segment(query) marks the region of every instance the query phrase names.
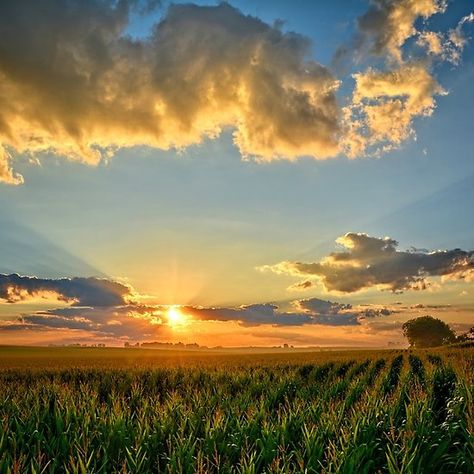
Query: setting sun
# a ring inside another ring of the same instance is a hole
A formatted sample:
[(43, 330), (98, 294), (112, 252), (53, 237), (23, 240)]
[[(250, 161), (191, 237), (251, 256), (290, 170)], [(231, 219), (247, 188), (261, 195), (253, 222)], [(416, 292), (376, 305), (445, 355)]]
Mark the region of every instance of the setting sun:
[(166, 313), (169, 325), (173, 327), (176, 326), (182, 325), (186, 323), (186, 316), (180, 311), (179, 307), (173, 306), (168, 309)]

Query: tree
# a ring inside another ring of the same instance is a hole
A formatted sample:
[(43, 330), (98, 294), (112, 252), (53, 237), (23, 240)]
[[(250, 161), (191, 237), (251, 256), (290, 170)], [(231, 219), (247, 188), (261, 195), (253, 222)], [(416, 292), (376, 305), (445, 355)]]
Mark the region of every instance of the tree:
[(468, 331), (458, 336), (457, 335), (456, 342), (463, 342), (474, 341), (474, 327), (471, 327)]
[(441, 320), (430, 316), (422, 316), (424, 317), (415, 318), (408, 321), (403, 324), (402, 328), (404, 336), (407, 337), (411, 347), (415, 347), (419, 348), (441, 346), (441, 345), (451, 343), (456, 341), (456, 336), (454, 332), (447, 323)]

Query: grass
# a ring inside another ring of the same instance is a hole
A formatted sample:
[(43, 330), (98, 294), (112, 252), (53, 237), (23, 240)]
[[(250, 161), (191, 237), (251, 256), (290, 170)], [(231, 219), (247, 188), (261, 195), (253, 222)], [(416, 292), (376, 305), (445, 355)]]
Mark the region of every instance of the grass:
[(453, 348), (425, 351), (366, 351), (251, 353), (190, 353), (140, 349), (0, 348), (0, 473), (19, 473), (202, 472), (254, 473), (258, 472), (359, 473), (474, 472), (473, 404), (474, 352), (472, 348)]

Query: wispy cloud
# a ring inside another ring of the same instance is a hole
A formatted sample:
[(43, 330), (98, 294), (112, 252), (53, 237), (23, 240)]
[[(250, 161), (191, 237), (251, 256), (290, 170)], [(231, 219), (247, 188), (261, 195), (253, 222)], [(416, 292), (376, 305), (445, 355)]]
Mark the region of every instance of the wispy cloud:
[(456, 27), (445, 32), (421, 31), (418, 36), (417, 44), (425, 48), (430, 56), (438, 57), (455, 65), (460, 63), (462, 53), (469, 39), (465, 34), (465, 26), (474, 21), (474, 12), (461, 18)]
[(59, 330), (79, 330), (88, 332), (92, 335), (111, 338), (140, 339), (154, 338), (158, 336), (161, 328), (166, 326), (166, 318), (162, 319), (164, 312), (163, 308), (140, 305), (126, 305), (120, 306), (74, 307), (59, 308), (28, 314), (24, 314), (15, 321), (8, 321), (0, 324), (0, 331), (4, 329), (12, 331), (12, 325), (18, 330), (23, 329), (32, 331)]

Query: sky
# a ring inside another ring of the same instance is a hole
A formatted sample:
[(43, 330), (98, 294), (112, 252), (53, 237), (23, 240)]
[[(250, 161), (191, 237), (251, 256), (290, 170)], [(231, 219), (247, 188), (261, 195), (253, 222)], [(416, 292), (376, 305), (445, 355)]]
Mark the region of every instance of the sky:
[(198, 2), (79, 0), (62, 1), (5, 0), (0, 5), (0, 344), (101, 343), (116, 345), (139, 341), (181, 342), (213, 346), (266, 346), (270, 345), (378, 347), (404, 343), (401, 326), (407, 319), (428, 314), (444, 320), (460, 333), (474, 326), (474, 163), (472, 159), (472, 119), (474, 112), (474, 3), (469, 0), (331, 1), (264, 1)]

